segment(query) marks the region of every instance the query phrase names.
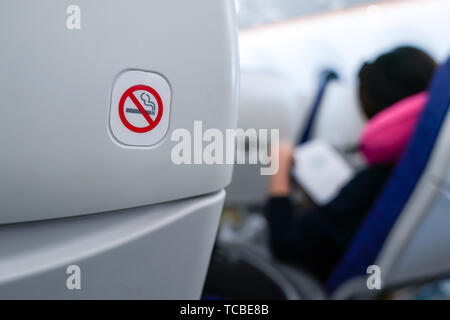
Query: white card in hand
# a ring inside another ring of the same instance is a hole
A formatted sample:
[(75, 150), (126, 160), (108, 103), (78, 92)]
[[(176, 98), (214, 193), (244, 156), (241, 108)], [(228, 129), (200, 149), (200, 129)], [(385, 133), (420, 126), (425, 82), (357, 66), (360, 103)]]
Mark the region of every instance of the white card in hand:
[(295, 166), (293, 169), (294, 176), (315, 203), (319, 205), (324, 205), (333, 199), (339, 192), (342, 187), (353, 177), (354, 173), (353, 168), (349, 166), (340, 154), (331, 146), (325, 142), (318, 140), (314, 140), (297, 147), (294, 151)]

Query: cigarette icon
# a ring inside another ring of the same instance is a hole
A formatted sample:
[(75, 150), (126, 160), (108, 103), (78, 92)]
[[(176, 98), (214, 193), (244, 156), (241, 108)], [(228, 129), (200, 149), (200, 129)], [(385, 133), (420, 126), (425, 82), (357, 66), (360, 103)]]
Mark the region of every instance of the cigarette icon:
[[(138, 109), (126, 108), (126, 112), (128, 113), (137, 114), (141, 114), (141, 113)], [(150, 111), (149, 110), (145, 110), (147, 114), (152, 115), (154, 115), (154, 110)]]

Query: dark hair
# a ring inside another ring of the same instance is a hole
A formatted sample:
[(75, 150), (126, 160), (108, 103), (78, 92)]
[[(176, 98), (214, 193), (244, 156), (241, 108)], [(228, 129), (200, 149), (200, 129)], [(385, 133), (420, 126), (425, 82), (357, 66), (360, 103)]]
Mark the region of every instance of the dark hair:
[(436, 67), (436, 63), (428, 54), (421, 50), (416, 48), (404, 46), (395, 49), (378, 57), (374, 62), (364, 64), (359, 73), (360, 85), (359, 92), (362, 108), (367, 117), (370, 118), (379, 112), (402, 99), (417, 93), (427, 90), (430, 81)]

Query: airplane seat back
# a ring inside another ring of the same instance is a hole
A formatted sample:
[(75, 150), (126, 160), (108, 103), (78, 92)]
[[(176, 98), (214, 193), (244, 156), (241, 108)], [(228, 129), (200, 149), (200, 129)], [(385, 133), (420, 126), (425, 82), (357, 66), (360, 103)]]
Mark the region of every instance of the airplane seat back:
[[(227, 0), (214, 1), (198, 0), (191, 2), (145, 0), (119, 1), (79, 1), (80, 30), (66, 28), (67, 4), (56, 0), (43, 2), (2, 1), (0, 5), (0, 40), (4, 44), (0, 54), (0, 107), (2, 114), (0, 121), (0, 177), (0, 224), (68, 217), (148, 205), (201, 195), (223, 189), (231, 180), (232, 166), (178, 165), (171, 161), (171, 152), (176, 143), (171, 138), (176, 129), (186, 129), (194, 140), (194, 120), (202, 120), (203, 130), (214, 128), (224, 131), (228, 128), (235, 128), (237, 120), (238, 54), (234, 4)], [(135, 102), (140, 101), (145, 112), (141, 114)]]
[[(300, 98), (288, 78), (275, 75), (260, 73), (254, 73), (242, 72), (240, 79), (239, 108), (238, 127), (244, 130), (251, 129), (280, 129), (280, 138), (292, 140), (293, 141), (297, 133), (296, 129), (304, 116), (304, 110), (299, 107), (299, 103), (304, 102), (305, 99)], [(232, 182), (227, 188), (227, 205), (232, 206), (243, 206), (260, 205), (264, 202), (267, 190), (268, 176), (263, 176), (260, 174), (261, 164), (255, 165), (236, 165), (234, 169)], [(258, 154), (258, 149), (251, 145), (244, 150), (238, 150), (246, 153), (248, 159), (251, 155)], [(243, 146), (236, 145), (237, 148), (242, 148)]]
[[(448, 168), (450, 157), (449, 143), (450, 119), (448, 112), (450, 101), (450, 92), (448, 84), (450, 80), (450, 58), (438, 71), (434, 77), (429, 92), (429, 99), (406, 151), (394, 170), (385, 187), (365, 221), (327, 283), (328, 291), (338, 298), (345, 298), (357, 293), (369, 293), (366, 283), (368, 266), (376, 264), (381, 268), (381, 272), (383, 287), (393, 286), (400, 281), (418, 280), (419, 275), (423, 278), (437, 276), (437, 271), (450, 271), (450, 255), (441, 248), (448, 245), (448, 236), (436, 247), (436, 234), (430, 229), (430, 225), (437, 226), (441, 222), (438, 234), (449, 234), (448, 224), (443, 223), (446, 219), (438, 220), (444, 215), (442, 203), (446, 198), (446, 184), (442, 177), (448, 176)], [(425, 247), (431, 260), (422, 259), (422, 264), (418, 263)], [(430, 268), (432, 262), (440, 263)], [(428, 268), (420, 269), (425, 264)]]
[[(237, 26), (233, 1), (225, 0), (164, 1), (150, 0), (79, 0), (75, 7), (56, 0), (30, 2), (9, 0), (0, 2), (0, 40), (3, 45), (0, 54), (0, 150), (0, 299), (199, 299), (201, 293), (225, 198), (224, 189), (231, 180), (233, 165), (181, 165), (172, 160), (173, 149), (183, 141), (188, 149), (204, 137), (194, 129), (194, 121), (201, 121), (202, 130), (213, 128), (222, 132), (236, 127), (239, 68), (237, 44)], [(81, 21), (80, 28), (66, 28), (66, 19), (78, 11)], [(192, 142), (179, 139), (181, 135)]]

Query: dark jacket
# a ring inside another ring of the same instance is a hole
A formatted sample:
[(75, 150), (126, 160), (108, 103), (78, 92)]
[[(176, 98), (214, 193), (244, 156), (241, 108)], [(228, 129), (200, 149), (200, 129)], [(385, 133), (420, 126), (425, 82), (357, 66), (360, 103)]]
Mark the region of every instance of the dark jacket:
[(304, 210), (295, 207), (289, 197), (280, 197), (270, 198), (266, 206), (269, 224), (271, 245), (274, 255), (281, 259), (290, 260), (301, 265), (321, 280), (325, 280), (329, 275), (352, 240), (365, 217), (377, 198), (391, 172), (392, 166), (375, 166), (366, 169), (357, 174), (340, 192), (336, 198), (327, 205)]

